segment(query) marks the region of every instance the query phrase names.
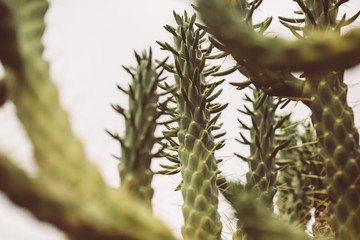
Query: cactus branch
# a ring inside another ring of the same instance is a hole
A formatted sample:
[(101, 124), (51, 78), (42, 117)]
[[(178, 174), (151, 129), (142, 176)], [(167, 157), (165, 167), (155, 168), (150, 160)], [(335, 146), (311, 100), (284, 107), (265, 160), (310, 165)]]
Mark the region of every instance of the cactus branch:
[[(341, 69), (353, 67), (360, 62), (360, 46), (358, 43), (360, 40), (360, 29), (353, 29), (347, 33), (341, 36), (330, 31), (318, 33), (315, 32), (311, 41), (304, 39), (300, 39), (296, 41), (291, 41), (278, 38), (265, 37), (260, 34), (253, 31), (243, 19), (242, 15), (239, 11), (231, 9), (231, 1), (215, 0), (198, 0), (198, 9), (202, 19), (207, 26), (209, 32), (215, 36), (226, 48), (226, 50), (238, 61), (245, 59), (249, 63), (257, 63), (264, 67), (272, 69), (288, 69), (292, 71), (317, 71), (329, 69)], [(312, 14), (307, 14), (307, 16), (312, 23), (315, 23)], [(296, 1), (302, 4), (302, 1)], [(308, 12), (304, 5), (304, 9)]]
[(28, 209), (41, 220), (50, 222), (66, 232), (72, 237), (78, 239), (169, 239), (175, 239), (163, 224), (153, 218), (149, 209), (132, 198), (125, 190), (119, 191), (112, 189), (106, 185), (97, 169), (86, 158), (82, 144), (72, 133), (67, 115), (60, 105), (57, 90), (54, 84), (50, 81), (48, 64), (42, 58), (43, 47), (40, 38), (45, 26), (43, 20), (47, 7), (47, 2), (42, 0), (32, 1), (1, 1), (0, 3), (0, 11), (4, 13), (0, 15), (0, 40), (2, 48), (0, 58), (6, 70), (6, 76), (13, 89), (10, 99), (15, 104), (18, 117), (23, 125), (34, 147), (34, 156), (39, 168), (36, 178), (31, 178), (18, 168), (5, 156), (0, 156), (0, 166), (1, 190), (5, 192), (13, 202)]

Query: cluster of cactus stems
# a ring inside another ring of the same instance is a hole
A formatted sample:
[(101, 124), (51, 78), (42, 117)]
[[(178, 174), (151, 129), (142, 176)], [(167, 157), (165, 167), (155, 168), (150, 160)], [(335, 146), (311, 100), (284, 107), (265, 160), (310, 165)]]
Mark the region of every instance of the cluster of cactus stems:
[[(281, 23), (291, 31), (297, 39), (293, 41), (263, 36), (273, 18), (268, 18), (259, 23), (253, 23), (253, 14), (263, 0), (198, 0), (195, 7), (204, 24), (196, 24), (196, 16), (174, 14), (177, 26), (164, 25), (174, 40), (170, 43), (157, 42), (174, 60), (154, 61), (151, 52), (135, 53), (137, 66), (124, 68), (133, 78), (128, 88), (118, 87), (121, 93), (129, 96), (128, 110), (117, 104), (111, 106), (126, 119), (124, 136), (108, 132), (120, 143), (119, 170), (121, 183), (118, 189), (107, 186), (96, 168), (86, 158), (82, 144), (72, 133), (67, 115), (60, 105), (56, 86), (50, 81), (48, 64), (42, 57), (43, 48), (41, 37), (45, 27), (44, 16), (49, 4), (44, 0), (0, 0), (0, 60), (5, 70), (5, 77), (0, 82), (0, 106), (9, 100), (14, 103), (18, 117), (32, 142), (38, 171), (35, 177), (30, 177), (7, 156), (0, 154), (0, 189), (15, 203), (30, 210), (38, 219), (49, 222), (65, 232), (70, 239), (176, 239), (168, 228), (152, 215), (151, 203), (154, 190), (151, 186), (153, 174), (181, 174), (183, 180), (175, 190), (182, 190), (184, 224), (181, 231), (185, 240), (222, 239), (222, 224), (218, 210), (219, 192), (233, 207), (236, 225), (232, 238), (254, 240), (294, 240), (317, 239), (356, 240), (360, 235), (360, 167), (359, 136), (355, 126), (353, 112), (347, 101), (347, 87), (344, 81), (344, 70), (360, 63), (360, 29), (356, 28), (343, 35), (340, 29), (355, 22), (360, 12), (349, 18), (338, 16), (339, 8), (348, 0), (293, 0), (299, 5), (298, 18), (279, 17)], [(242, 130), (238, 142), (248, 146), (250, 155), (236, 151), (235, 156), (248, 163), (249, 170), (246, 174), (246, 182), (230, 181), (221, 175), (215, 153), (224, 146), (224, 132), (217, 132), (221, 127), (218, 121), (227, 104), (213, 102), (223, 92), (219, 87), (225, 80), (213, 79), (231, 73), (237, 70), (247, 77), (247, 81), (231, 83), (239, 89), (248, 88), (254, 96), (245, 95), (244, 106), (238, 111), (250, 117), (250, 125), (242, 118), (237, 119)], [(312, 125), (292, 122), (290, 115), (280, 115), (278, 109), (293, 100), (302, 101), (311, 111)], [(210, 61), (230, 55), (236, 62), (235, 66), (224, 71)], [(154, 173), (149, 166), (154, 157), (163, 157), (169, 160), (170, 164), (161, 164), (164, 170)], [(163, 136), (155, 136), (156, 127), (164, 127)], [(305, 232), (312, 217), (314, 221), (311, 233)], [(301, 72), (300, 76), (294, 76), (293, 71)], [(221, 53), (212, 53), (216, 47)]]

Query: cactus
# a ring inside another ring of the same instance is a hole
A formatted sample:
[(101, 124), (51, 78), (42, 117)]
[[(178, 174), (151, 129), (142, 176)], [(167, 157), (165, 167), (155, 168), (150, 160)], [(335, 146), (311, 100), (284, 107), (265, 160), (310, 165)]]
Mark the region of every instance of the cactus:
[[(198, 0), (198, 8), (202, 17), (210, 32), (222, 42), (237, 61), (241, 61), (245, 58), (250, 61), (272, 69), (290, 69), (293, 71), (312, 71), (329, 70), (335, 68), (349, 68), (358, 64), (360, 60), (359, 55), (360, 48), (357, 43), (360, 37), (360, 29), (354, 29), (340, 38), (338, 34), (331, 31), (314, 31), (313, 41), (300, 40), (294, 41), (290, 41), (279, 38), (265, 38), (251, 29), (242, 16), (242, 12), (234, 10), (234, 6), (238, 0), (214, 0), (210, 1)], [(316, 3), (319, 1), (293, 0), (298, 3), (300, 8), (306, 15), (306, 22), (316, 25), (325, 23), (329, 15), (331, 18), (336, 17), (339, 6), (348, 1), (337, 0), (321, 1), (321, 5)], [(340, 28), (349, 24), (356, 19), (356, 15), (355, 19), (351, 18), (333, 22)], [(252, 6), (260, 5), (263, 0), (256, 0), (252, 2)], [(319, 14), (310, 11), (315, 9)], [(324, 8), (321, 7), (323, 1), (325, 4)], [(322, 19), (315, 19), (320, 16)]]
[(275, 161), (278, 151), (286, 146), (289, 142), (288, 140), (280, 141), (276, 141), (275, 136), (275, 132), (289, 116), (282, 117), (278, 122), (275, 118), (275, 112), (281, 101), (274, 102), (273, 97), (268, 96), (261, 91), (254, 89), (253, 92), (253, 99), (252, 99), (246, 95), (245, 101), (250, 101), (253, 105), (253, 110), (246, 109), (243, 113), (251, 116), (252, 128), (249, 127), (239, 119), (238, 120), (242, 127), (250, 131), (250, 136), (251, 140), (247, 140), (241, 133), (242, 140), (237, 140), (241, 143), (249, 145), (250, 149), (250, 157), (245, 157), (235, 153), (235, 155), (246, 161), (249, 166), (249, 171), (246, 176), (247, 180), (246, 187), (249, 191), (255, 190), (254, 191), (260, 194), (260, 197), (271, 210), (273, 207), (273, 198), (276, 192), (275, 186), (276, 172)]
[[(230, 204), (234, 212), (236, 223), (233, 239), (264, 240), (296, 240), (315, 239), (358, 240), (360, 233), (360, 170), (359, 135), (354, 123), (354, 114), (347, 102), (347, 87), (344, 81), (344, 71), (360, 62), (359, 31), (358, 27), (345, 34), (339, 34), (342, 28), (354, 22), (360, 12), (349, 18), (338, 18), (338, 10), (347, 0), (294, 0), (299, 6), (301, 18), (280, 17), (280, 22), (292, 32), (298, 40), (291, 41), (263, 36), (272, 19), (268, 18), (260, 23), (253, 23), (252, 16), (263, 0), (198, 0), (195, 8), (200, 14), (204, 25), (196, 23), (196, 16), (174, 14), (177, 26), (165, 25), (165, 29), (173, 36), (173, 43), (157, 43), (174, 57), (174, 64), (163, 61), (153, 62), (151, 50), (140, 55), (136, 53), (137, 66), (124, 69), (132, 76), (132, 82), (128, 89), (118, 86), (119, 91), (129, 96), (129, 107), (126, 111), (121, 105), (112, 105), (115, 110), (125, 118), (125, 132), (123, 136), (108, 132), (120, 143), (121, 151), (119, 167), (121, 185), (116, 190), (105, 183), (96, 167), (87, 160), (82, 144), (72, 133), (67, 114), (60, 106), (57, 88), (50, 79), (48, 63), (42, 58), (43, 48), (41, 37), (45, 27), (44, 16), (48, 7), (47, 1), (0, 0), (0, 60), (5, 69), (5, 77), (0, 82), (0, 107), (8, 100), (14, 103), (17, 115), (33, 145), (38, 171), (33, 178), (17, 167), (10, 157), (0, 153), (0, 189), (15, 203), (30, 210), (38, 219), (51, 223), (66, 233), (69, 239), (149, 239), (171, 240), (175, 238), (167, 226), (153, 216), (151, 209), (153, 190), (151, 183), (154, 173), (175, 174), (181, 171), (182, 181), (177, 188), (182, 190), (184, 223), (182, 234), (184, 239), (221, 239), (222, 224), (218, 210), (219, 190)], [(224, 80), (212, 79), (229, 74), (237, 70), (249, 79), (245, 81), (232, 83), (239, 89), (247, 88), (253, 91), (254, 98), (245, 97), (243, 113), (251, 117), (250, 125), (242, 117), (238, 120), (242, 128), (250, 132), (250, 141), (241, 132), (239, 141), (250, 146), (250, 157), (240, 152), (233, 154), (250, 163), (246, 183), (228, 181), (225, 176), (221, 176), (219, 162), (215, 155), (225, 144), (221, 139), (226, 133), (216, 133), (222, 124), (217, 123), (227, 104), (215, 103), (215, 99), (222, 93), (222, 89), (217, 90)], [(302, 101), (311, 111), (312, 126), (306, 124), (302, 134), (289, 115), (278, 115), (278, 107), (293, 100)], [(236, 62), (235, 66), (224, 70), (210, 60), (232, 55)], [(152, 158), (160, 156), (167, 158), (172, 163), (160, 165), (166, 170), (154, 172), (149, 168)], [(311, 217), (315, 220), (310, 237), (306, 231)], [(156, 127), (163, 127), (163, 137), (155, 136)], [(171, 78), (162, 77), (165, 71), (171, 74)], [(253, 110), (246, 106), (249, 101), (253, 104)], [(292, 71), (301, 71), (299, 78)], [(212, 52), (215, 48), (220, 49), (216, 54)], [(274, 211), (274, 203), (280, 212)]]
[[(279, 175), (277, 179), (277, 183), (279, 191), (277, 205), (281, 214), (288, 216), (290, 222), (301, 225), (305, 229), (311, 218), (311, 211), (313, 204), (316, 210), (320, 202), (321, 201), (317, 201), (319, 193), (324, 188), (321, 174), (313, 172), (322, 166), (317, 160), (319, 157), (316, 153), (316, 142), (313, 130), (311, 126), (293, 122), (289, 120), (286, 120), (280, 134), (279, 138), (291, 139), (291, 143), (286, 148), (281, 150), (278, 158), (276, 161), (278, 167)], [(300, 124), (301, 129), (304, 133), (300, 133), (299, 126)], [(316, 225), (319, 226), (317, 219), (315, 218)]]
[(43, 17), (48, 5), (46, 1), (20, 1), (0, 1), (1, 35), (0, 39), (1, 51), (0, 58), (6, 70), (5, 82), (8, 86), (8, 99), (15, 104), (18, 116), (33, 144), (34, 150), (34, 156), (39, 169), (36, 178), (30, 177), (6, 156), (0, 155), (1, 189), (13, 202), (28, 209), (40, 220), (50, 222), (65, 232), (74, 239), (175, 239), (170, 231), (158, 220), (154, 219), (149, 208), (143, 205), (124, 190), (118, 191), (106, 185), (97, 168), (86, 158), (82, 144), (72, 133), (67, 115), (60, 105), (56, 86), (50, 81), (48, 64), (42, 57), (43, 46), (40, 40), (44, 27)]
[[(219, 239), (222, 227), (219, 214), (217, 211), (218, 201), (218, 190), (216, 184), (216, 180), (218, 172), (216, 159), (214, 155), (214, 151), (222, 146), (222, 141), (215, 143), (211, 130), (226, 105), (212, 103), (212, 100), (216, 98), (220, 93), (211, 94), (220, 83), (210, 83), (205, 81), (205, 76), (216, 71), (216, 66), (209, 69), (205, 68), (206, 64), (206, 58), (211, 52), (212, 44), (203, 52), (201, 46), (203, 39), (203, 34), (200, 29), (195, 29), (196, 14), (188, 18), (186, 11), (182, 17), (175, 13), (173, 14), (178, 25), (176, 29), (166, 24), (165, 29), (171, 33), (174, 37), (175, 46), (165, 43), (158, 42), (163, 49), (169, 51), (173, 54), (175, 62), (173, 66), (168, 66), (169, 71), (174, 72), (176, 93), (175, 94), (177, 109), (171, 109), (179, 120), (177, 131), (173, 132), (177, 134), (178, 142), (177, 152), (181, 167), (181, 174), (183, 179), (182, 190), (184, 201), (183, 209), (184, 221), (182, 232), (184, 239)], [(217, 114), (216, 116), (211, 118), (211, 114)]]
[(151, 207), (151, 202), (153, 194), (153, 190), (151, 186), (153, 175), (150, 166), (153, 157), (157, 155), (152, 153), (153, 146), (158, 140), (154, 135), (156, 124), (153, 123), (162, 115), (162, 111), (157, 111), (159, 96), (160, 94), (156, 92), (159, 82), (165, 79), (161, 78), (162, 71), (157, 74), (156, 69), (162, 66), (165, 62), (164, 60), (159, 66), (154, 67), (152, 61), (152, 52), (150, 48), (149, 57), (145, 52), (140, 56), (135, 51), (135, 56), (137, 60), (138, 67), (134, 69), (123, 67), (133, 78), (132, 83), (129, 87), (129, 90), (125, 90), (119, 84), (118, 89), (129, 96), (129, 110), (127, 111), (119, 105), (112, 105), (115, 110), (125, 118), (126, 131), (124, 137), (121, 137), (117, 134), (109, 134), (114, 138), (120, 142), (122, 152), (120, 156), (119, 170), (122, 186), (128, 189), (144, 201)]
[[(354, 21), (359, 14), (349, 19), (337, 20), (338, 8), (346, 1), (306, 1), (296, 0), (304, 16), (301, 20), (281, 18), (281, 19), (300, 39), (292, 43), (286, 43), (278, 39), (262, 39), (258, 43), (252, 33), (241, 18), (235, 18), (242, 14), (238, 11), (232, 12), (227, 5), (231, 5), (233, 1), (199, 1), (198, 8), (208, 29), (221, 41), (225, 50), (232, 54), (239, 64), (244, 63), (256, 63), (270, 70), (279, 68), (304, 71), (305, 80), (302, 89), (302, 96), (293, 96), (307, 104), (313, 112), (312, 119), (319, 141), (320, 156), (325, 159), (326, 177), (329, 184), (328, 194), (332, 203), (328, 211), (334, 211), (332, 224), (337, 238), (342, 239), (354, 239), (358, 236), (357, 219), (359, 215), (357, 208), (359, 192), (357, 186), (358, 133), (354, 126), (352, 109), (347, 105), (346, 98), (347, 87), (343, 81), (343, 71), (353, 59), (348, 55), (349, 59), (343, 60), (346, 64), (332, 64), (331, 56), (326, 55), (335, 49), (340, 55), (346, 52), (343, 48), (350, 48), (356, 44), (348, 42), (358, 29), (345, 36), (339, 36), (339, 32), (342, 27)], [(254, 79), (258, 84), (268, 88), (277, 86), (266, 81)], [(332, 41), (342, 41), (332, 50), (327, 49), (326, 44), (332, 45)], [(294, 68), (291, 62), (290, 51), (299, 60)], [(297, 28), (285, 22), (295, 23), (300, 22), (305, 22), (304, 27)], [(225, 34), (220, 26), (225, 25), (233, 30), (225, 29), (232, 34)], [(314, 42), (317, 46), (312, 53), (307, 52)], [(313, 66), (299, 63), (308, 57), (313, 59), (305, 62)], [(326, 49), (326, 54), (317, 54)], [(303, 37), (296, 32), (303, 31)], [(242, 31), (242, 37), (235, 36)], [(255, 57), (248, 55), (247, 51), (251, 52)], [(272, 57), (265, 55), (271, 52), (273, 53)], [(283, 59), (282, 63), (273, 58)], [(319, 60), (320, 66), (316, 63), (315, 59)], [(284, 46), (277, 46), (281, 41)], [(300, 49), (294, 46), (299, 43)], [(337, 61), (343, 59), (339, 55)], [(266, 62), (272, 60), (272, 65)], [(262, 1), (255, 1), (255, 5)], [(273, 48), (266, 47), (266, 43)], [(330, 35), (332, 39), (327, 39)]]

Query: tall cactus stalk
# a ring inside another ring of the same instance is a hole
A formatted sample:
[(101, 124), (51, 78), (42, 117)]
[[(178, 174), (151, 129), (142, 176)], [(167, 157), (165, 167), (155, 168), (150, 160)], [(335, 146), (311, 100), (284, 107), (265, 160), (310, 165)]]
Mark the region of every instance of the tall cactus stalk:
[(183, 208), (184, 222), (182, 229), (182, 234), (185, 239), (220, 239), (222, 226), (220, 220), (220, 216), (217, 210), (218, 204), (218, 189), (216, 185), (216, 180), (218, 172), (216, 159), (214, 155), (214, 151), (222, 146), (222, 141), (216, 144), (213, 136), (211, 132), (212, 128), (221, 114), (220, 113), (213, 117), (211, 115), (219, 112), (227, 106), (226, 105), (214, 104), (210, 101), (220, 94), (210, 95), (218, 84), (216, 83), (212, 84), (205, 82), (205, 76), (215, 71), (217, 68), (205, 69), (206, 57), (211, 53), (212, 45), (207, 48), (206, 52), (202, 50), (201, 43), (204, 41), (203, 34), (200, 29), (195, 30), (195, 26), (196, 14), (189, 18), (186, 13), (182, 18), (174, 12), (175, 19), (178, 25), (176, 29), (168, 25), (164, 27), (174, 36), (175, 47), (165, 43), (159, 43), (163, 48), (172, 52), (175, 60), (174, 66), (168, 66), (171, 72), (174, 72), (176, 91), (176, 115), (179, 119), (178, 124), (177, 136), (179, 141), (178, 154), (181, 165), (181, 174), (183, 178), (182, 191), (184, 202)]
[[(336, 68), (332, 71), (328, 71), (314, 74), (305, 72), (305, 77), (312, 87), (313, 93), (310, 102), (310, 108), (312, 111), (312, 120), (319, 140), (320, 156), (324, 161), (326, 170), (327, 180), (329, 184), (328, 190), (329, 200), (333, 203), (325, 208), (323, 212), (329, 212), (334, 211), (332, 222), (335, 232), (339, 239), (355, 239), (360, 233), (358, 226), (360, 215), (360, 210), (358, 210), (358, 204), (360, 204), (360, 189), (356, 187), (359, 180), (360, 171), (359, 166), (360, 162), (358, 134), (354, 121), (352, 109), (347, 104), (347, 87), (343, 80), (344, 71)], [(315, 31), (332, 32), (339, 35), (341, 28), (355, 20), (357, 16), (346, 21), (337, 21), (338, 1), (327, 1), (321, 2), (308, 0), (304, 2), (297, 1), (303, 11), (305, 23), (303, 31), (304, 38), (312, 39)], [(348, 164), (352, 166), (350, 170)]]
[[(240, 143), (248, 145), (250, 149), (250, 156), (246, 157), (235, 152), (235, 155), (248, 163), (249, 170), (246, 174), (246, 182), (244, 186), (239, 186), (239, 187), (253, 193), (256, 198), (261, 200), (261, 203), (265, 205), (269, 210), (273, 211), (273, 201), (276, 191), (276, 156), (279, 150), (285, 147), (290, 142), (287, 140), (276, 141), (275, 132), (289, 116), (281, 117), (280, 119), (276, 119), (275, 113), (279, 105), (282, 101), (278, 100), (276, 103), (273, 97), (265, 95), (261, 90), (254, 88), (253, 90), (253, 99), (245, 94), (245, 101), (252, 103), (253, 109), (251, 110), (245, 106), (245, 110), (238, 110), (243, 113), (250, 116), (251, 118), (252, 127), (247, 126), (244, 122), (239, 119), (238, 120), (242, 128), (250, 132), (250, 141), (240, 132), (241, 140), (237, 139)], [(234, 239), (241, 239), (244, 234), (241, 225), (242, 221), (238, 220)], [(231, 196), (226, 188), (222, 185), (221, 189), (225, 197), (232, 203)], [(232, 183), (232, 187), (237, 186)]]
[(332, 72), (327, 75), (317, 79), (317, 88), (311, 102), (311, 106), (313, 113), (312, 119), (319, 139), (320, 149), (320, 154), (324, 159), (327, 177), (327, 181), (330, 183), (327, 190), (331, 204), (329, 211), (334, 211), (333, 223), (335, 232), (339, 239), (356, 239), (360, 233), (359, 227), (360, 211), (358, 207), (360, 203), (360, 191), (358, 186), (360, 179), (360, 169), (359, 136), (354, 121), (352, 109), (348, 106), (346, 100), (347, 94), (347, 87), (343, 81), (342, 77), (342, 73)]

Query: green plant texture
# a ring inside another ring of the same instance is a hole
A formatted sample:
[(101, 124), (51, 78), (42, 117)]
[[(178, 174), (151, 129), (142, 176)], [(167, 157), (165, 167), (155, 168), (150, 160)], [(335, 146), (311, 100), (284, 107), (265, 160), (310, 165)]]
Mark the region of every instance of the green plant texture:
[[(10, 100), (15, 106), (17, 115), (33, 146), (35, 159), (39, 170), (35, 176), (31, 176), (17, 166), (10, 157), (0, 153), (0, 189), (16, 204), (27, 209), (38, 219), (52, 224), (67, 234), (69, 239), (88, 239), (171, 240), (176, 238), (166, 225), (154, 217), (152, 210), (153, 188), (151, 183), (155, 174), (167, 175), (180, 174), (182, 179), (175, 190), (181, 190), (183, 200), (182, 211), (185, 220), (180, 232), (185, 240), (213, 240), (224, 239), (222, 220), (218, 208), (220, 194), (231, 206), (235, 222), (232, 236), (233, 240), (302, 240), (313, 239), (360, 240), (360, 167), (359, 134), (354, 122), (354, 113), (347, 100), (348, 87), (344, 81), (344, 71), (360, 63), (360, 28), (352, 28), (343, 35), (343, 28), (352, 24), (360, 14), (360, 10), (353, 17), (339, 16), (339, 10), (349, 0), (292, 0), (299, 6), (295, 11), (297, 18), (279, 17), (280, 23), (291, 31), (296, 40), (288, 40), (266, 34), (273, 18), (255, 24), (253, 17), (263, 0), (197, 0), (193, 6), (197, 13), (193, 15), (173, 13), (176, 25), (163, 24), (172, 40), (168, 42), (157, 42), (159, 48), (169, 55), (165, 60), (155, 60), (151, 49), (140, 54), (135, 52), (136, 66), (123, 67), (131, 80), (127, 88), (121, 82), (117, 87), (120, 94), (128, 96), (128, 108), (114, 102), (111, 107), (124, 118), (124, 133), (107, 132), (119, 144), (118, 169), (121, 183), (118, 188), (107, 186), (98, 169), (87, 158), (82, 144), (72, 132), (68, 116), (60, 104), (57, 86), (50, 80), (49, 65), (42, 56), (44, 49), (41, 39), (45, 28), (44, 17), (48, 8), (47, 0), (0, 0), (0, 60), (6, 74), (0, 82), (0, 106)], [(238, 71), (247, 79), (229, 83), (239, 91), (239, 97), (233, 101), (241, 104), (237, 117), (239, 126), (238, 143), (249, 151), (230, 153), (248, 166), (245, 181), (232, 181), (222, 174), (220, 162), (225, 162), (216, 155), (224, 146), (226, 133), (220, 122), (223, 111), (232, 103), (216, 102), (225, 91), (221, 86), (228, 83), (228, 75)], [(284, 114), (282, 110), (291, 101), (302, 102), (311, 112), (311, 122), (294, 122), (291, 112)], [(225, 70), (219, 65), (213, 64), (226, 57), (233, 59), (233, 66)], [(154, 158), (162, 158), (168, 162), (160, 164), (162, 170), (154, 171), (151, 167)]]

